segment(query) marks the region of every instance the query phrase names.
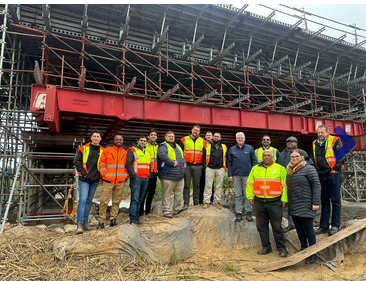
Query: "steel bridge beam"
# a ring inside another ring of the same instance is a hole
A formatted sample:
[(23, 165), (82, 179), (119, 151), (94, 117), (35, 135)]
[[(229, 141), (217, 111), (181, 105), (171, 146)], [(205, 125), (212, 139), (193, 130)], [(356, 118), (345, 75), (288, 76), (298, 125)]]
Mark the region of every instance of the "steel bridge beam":
[(37, 98), (37, 94), (44, 93), (47, 95), (46, 102), (46, 108), (51, 107), (56, 107), (59, 112), (75, 113), (95, 116), (105, 116), (109, 118), (118, 118), (121, 122), (136, 118), (139, 119), (160, 121), (205, 124), (222, 126), (246, 127), (251, 128), (271, 130), (281, 130), (290, 132), (309, 133), (315, 133), (318, 125), (323, 124), (329, 126), (331, 134), (336, 126), (340, 126), (345, 130), (346, 126), (351, 129), (347, 132), (352, 136), (359, 135), (363, 135), (363, 125), (353, 121), (333, 120), (302, 116), (302, 115), (283, 114), (272, 112), (263, 112), (244, 110), (233, 108), (225, 108), (217, 106), (199, 105), (178, 102), (154, 100), (135, 97), (103, 93), (74, 90), (62, 88), (51, 88), (57, 98), (53, 100), (48, 97), (48, 92), (45, 86), (37, 85), (33, 85), (32, 89), (31, 110), (36, 111), (43, 112), (43, 109), (33, 107)]

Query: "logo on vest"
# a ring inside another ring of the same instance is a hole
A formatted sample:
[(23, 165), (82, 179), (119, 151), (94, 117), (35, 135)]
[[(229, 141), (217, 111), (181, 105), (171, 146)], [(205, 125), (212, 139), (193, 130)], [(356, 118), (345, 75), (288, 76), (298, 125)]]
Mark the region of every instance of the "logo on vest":
[(277, 172), (273, 169), (270, 171), (273, 173)]

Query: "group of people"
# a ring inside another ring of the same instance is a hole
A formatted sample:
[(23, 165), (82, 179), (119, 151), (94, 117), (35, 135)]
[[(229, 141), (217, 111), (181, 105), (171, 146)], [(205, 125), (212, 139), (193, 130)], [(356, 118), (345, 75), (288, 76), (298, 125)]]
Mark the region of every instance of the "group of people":
[[(117, 225), (116, 220), (126, 181), (130, 179), (131, 198), (129, 215), (131, 224), (139, 224), (141, 215), (152, 216), (151, 208), (158, 177), (162, 183), (162, 211), (164, 217), (169, 218), (188, 209), (190, 203), (191, 181), (193, 186), (193, 205), (201, 205), (204, 210), (212, 204), (221, 211), (221, 201), (222, 187), (226, 170), (229, 182), (233, 182), (235, 198), (236, 223), (243, 219), (243, 200), (246, 220), (253, 221), (252, 214), (253, 207), (256, 218), (256, 224), (263, 248), (257, 254), (264, 255), (272, 252), (269, 236), (269, 222), (271, 224), (277, 248), (280, 257), (287, 257), (284, 233), (293, 229), (297, 231), (302, 250), (316, 243), (315, 234), (327, 233), (331, 236), (340, 230), (341, 208), (341, 188), (343, 161), (335, 158), (335, 153), (342, 147), (342, 143), (338, 137), (329, 134), (329, 128), (321, 124), (317, 129), (318, 138), (313, 142), (310, 157), (305, 151), (298, 148), (298, 139), (292, 136), (286, 139), (286, 148), (281, 152), (271, 146), (271, 137), (265, 134), (262, 139), (262, 147), (255, 150), (251, 145), (245, 143), (245, 134), (241, 132), (236, 133), (236, 144), (229, 149), (222, 142), (220, 133), (207, 132), (204, 138), (200, 137), (200, 125), (194, 125), (189, 135), (184, 137), (177, 144), (174, 132), (168, 131), (165, 135), (165, 142), (157, 143), (157, 132), (154, 128), (150, 130), (147, 137), (139, 136), (137, 144), (127, 149), (123, 149), (123, 137), (119, 135), (114, 136), (114, 145), (106, 148), (100, 147), (101, 135), (98, 131), (92, 133), (91, 142), (79, 148), (74, 161), (79, 177), (79, 198), (77, 210), (77, 233), (82, 233), (83, 229), (90, 230), (88, 218), (94, 193), (100, 180), (104, 183), (100, 201), (98, 230), (104, 228), (107, 206), (112, 194), (112, 207), (110, 213), (110, 227)], [(288, 206), (288, 228), (281, 228), (283, 209)], [(313, 222), (321, 203), (320, 227), (314, 231)], [(306, 260), (310, 263), (314, 263), (317, 256), (313, 255)], [(331, 229), (329, 229), (329, 221), (332, 209)]]

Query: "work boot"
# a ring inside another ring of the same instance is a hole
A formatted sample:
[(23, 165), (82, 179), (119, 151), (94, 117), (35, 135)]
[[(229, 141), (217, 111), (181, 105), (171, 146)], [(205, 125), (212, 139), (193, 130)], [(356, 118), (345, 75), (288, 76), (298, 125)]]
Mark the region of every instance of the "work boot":
[(266, 255), (272, 252), (272, 249), (270, 248), (263, 248), (256, 253), (259, 255)]
[(316, 254), (311, 255), (310, 257), (306, 258), (306, 263), (309, 264), (314, 264), (317, 258)]
[(112, 219), (110, 222), (110, 223), (109, 227), (113, 227), (119, 225), (116, 221), (116, 219)]
[(104, 229), (105, 227), (104, 223), (100, 223), (99, 221), (97, 229)]
[(235, 222), (239, 222), (242, 221), (242, 214), (241, 213), (237, 213), (236, 219)]
[(88, 223), (88, 221), (84, 221), (83, 223), (83, 227), (84, 229), (89, 231), (93, 229), (92, 228)]
[(82, 234), (83, 232), (83, 223), (77, 223), (77, 227), (76, 234)]
[(283, 231), (285, 232), (283, 233), (289, 232), (291, 230), (295, 229), (295, 226), (293, 225), (288, 225)]
[(249, 212), (246, 212), (246, 219), (248, 222), (252, 222), (253, 220), (252, 216), (252, 212), (251, 211), (247, 211)]
[(206, 202), (202, 207), (203, 209), (207, 209), (208, 208), (208, 204)]
[(219, 202), (216, 202), (215, 204), (216, 208), (218, 208), (220, 211), (222, 208)]
[(287, 250), (279, 250), (279, 256), (282, 257), (287, 257)]
[(329, 237), (330, 236), (340, 231), (340, 228), (336, 226), (332, 226), (328, 233)]
[(164, 214), (163, 217), (169, 218), (173, 218), (174, 217), (170, 214)]
[(316, 230), (314, 231), (315, 235), (323, 234), (324, 233), (328, 233), (329, 231), (329, 229), (325, 227), (321, 226)]

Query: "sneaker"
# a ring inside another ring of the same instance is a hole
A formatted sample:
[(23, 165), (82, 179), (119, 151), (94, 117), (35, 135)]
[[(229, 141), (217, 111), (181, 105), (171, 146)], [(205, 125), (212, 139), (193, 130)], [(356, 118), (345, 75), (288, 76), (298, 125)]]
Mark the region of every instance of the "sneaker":
[(335, 234), (340, 231), (340, 228), (336, 226), (332, 226), (328, 233), (329, 236), (333, 235), (334, 234)]
[(216, 202), (215, 204), (216, 208), (218, 208), (220, 211), (222, 208), (219, 202)]
[(289, 225), (282, 231), (285, 233), (290, 231), (296, 228), (295, 227), (294, 225)]
[(272, 249), (271, 248), (267, 249), (268, 248), (264, 248), (260, 250), (256, 253), (259, 255), (266, 255), (272, 252)]
[(235, 222), (239, 222), (242, 221), (242, 214), (241, 213), (237, 213), (236, 219)]
[(287, 250), (279, 250), (279, 256), (282, 257), (287, 257)]
[(203, 209), (207, 209), (208, 208), (208, 204), (206, 202), (202, 207)]
[(329, 229), (325, 227), (321, 226), (316, 230), (314, 231), (315, 235), (323, 234), (324, 233), (328, 233)]
[(246, 219), (248, 222), (252, 222), (253, 220), (252, 216), (252, 212), (251, 211), (247, 211), (249, 212), (246, 212)]

